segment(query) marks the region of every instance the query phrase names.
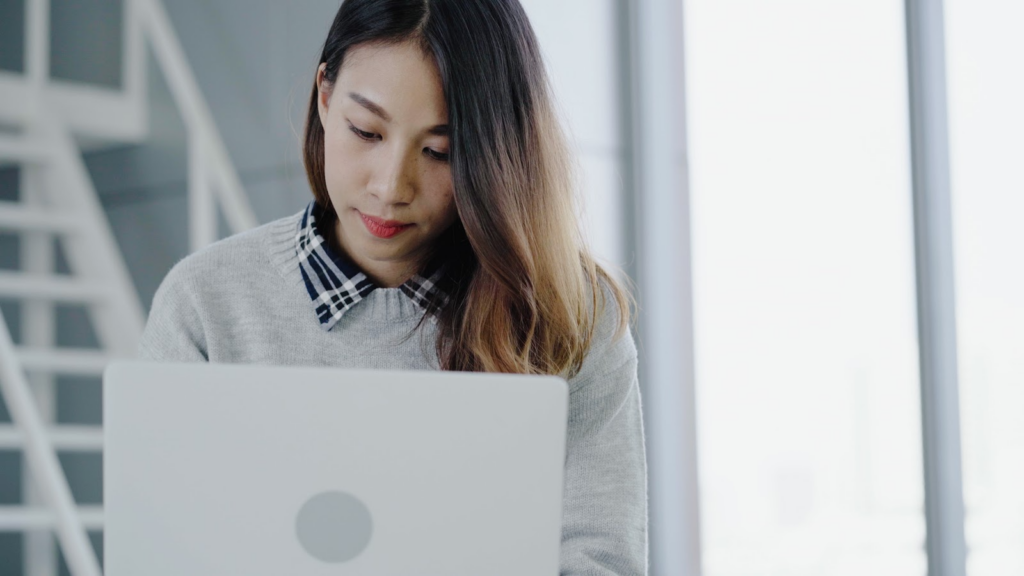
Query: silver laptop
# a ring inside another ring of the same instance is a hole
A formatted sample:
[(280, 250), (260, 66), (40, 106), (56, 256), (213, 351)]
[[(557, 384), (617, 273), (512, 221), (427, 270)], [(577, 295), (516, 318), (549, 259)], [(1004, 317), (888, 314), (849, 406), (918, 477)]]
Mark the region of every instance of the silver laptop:
[(347, 575), (400, 576), (553, 576), (558, 574), (568, 393), (565, 381), (560, 378), (451, 372), (374, 371), (247, 365), (132, 362), (111, 363), (104, 376), (104, 560), (106, 576)]

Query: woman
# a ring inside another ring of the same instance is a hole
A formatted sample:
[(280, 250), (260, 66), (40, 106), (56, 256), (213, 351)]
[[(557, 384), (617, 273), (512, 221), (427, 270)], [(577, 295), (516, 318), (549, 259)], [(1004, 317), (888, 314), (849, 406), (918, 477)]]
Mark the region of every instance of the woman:
[(563, 519), (562, 574), (646, 574), (646, 517), (645, 466), (635, 347), (627, 331), (628, 309), (625, 292), (597, 266), (580, 238), (574, 202), (573, 163), (563, 140), (534, 33), (518, 0), (345, 0), (325, 41), (310, 100), (303, 154), (314, 199), (304, 211), (216, 243), (176, 264), (157, 292), (139, 353), (147, 359), (395, 369), (432, 369), (562, 375), (569, 381), (570, 395)]

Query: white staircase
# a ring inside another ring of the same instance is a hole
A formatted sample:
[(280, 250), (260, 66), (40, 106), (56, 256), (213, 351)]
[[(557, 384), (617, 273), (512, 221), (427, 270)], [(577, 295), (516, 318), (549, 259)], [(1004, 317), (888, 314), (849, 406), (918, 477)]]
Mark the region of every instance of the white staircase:
[[(188, 131), (189, 163), (189, 231), (192, 250), (215, 240), (218, 205), (234, 233), (256, 225), (256, 220), (160, 0), (124, 0), (123, 89), (118, 91), (49, 79), (49, 0), (26, 0), (26, 63), (24, 75), (0, 72), (0, 123), (15, 129), (0, 133), (0, 166), (19, 165), (21, 177), (19, 202), (0, 202), (0, 232), (21, 236), (21, 271), (0, 271), (0, 299), (21, 302), (21, 346), (16, 346), (0, 313), (0, 389), (14, 424), (0, 426), (0, 450), (22, 449), (27, 464), (24, 503), (20, 506), (0, 506), (0, 531), (25, 531), (25, 576), (57, 576), (53, 531), (73, 576), (100, 576), (99, 563), (88, 540), (86, 531), (103, 529), (103, 507), (76, 505), (57, 457), (57, 451), (103, 451), (103, 435), (100, 426), (55, 425), (55, 376), (60, 375), (100, 376), (110, 359), (133, 357), (146, 317), (76, 143), (84, 141), (95, 145), (144, 142), (147, 134), (144, 52), (148, 44), (168, 84)], [(79, 350), (56, 347), (55, 305), (61, 303), (85, 305), (102, 348)], [(72, 275), (55, 274), (54, 243), (60, 241)]]

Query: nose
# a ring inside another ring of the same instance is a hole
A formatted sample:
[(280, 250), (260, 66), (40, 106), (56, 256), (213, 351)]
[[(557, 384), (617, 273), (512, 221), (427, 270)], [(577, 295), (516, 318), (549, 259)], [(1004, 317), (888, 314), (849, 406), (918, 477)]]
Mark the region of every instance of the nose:
[(414, 162), (410, 159), (407, 151), (398, 145), (384, 147), (374, 167), (368, 190), (384, 204), (407, 204), (411, 202), (415, 194)]

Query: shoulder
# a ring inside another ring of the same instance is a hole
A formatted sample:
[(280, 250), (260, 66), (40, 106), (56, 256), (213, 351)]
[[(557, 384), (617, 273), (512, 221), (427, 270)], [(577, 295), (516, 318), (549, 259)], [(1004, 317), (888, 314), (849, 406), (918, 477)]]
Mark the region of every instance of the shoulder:
[(589, 349), (585, 356), (579, 372), (569, 382), (573, 389), (597, 376), (618, 370), (627, 365), (632, 365), (635, 371), (637, 351), (629, 324), (629, 301), (627, 295), (624, 302), (620, 301), (620, 295), (625, 296), (625, 290), (612, 280), (601, 276), (597, 287), (599, 291), (592, 299), (596, 307), (594, 330)]
[[(184, 315), (191, 316), (201, 315), (201, 310), (228, 308), (251, 304), (253, 299), (258, 299), (259, 293), (281, 285), (288, 259), (295, 260), (294, 236), (298, 221), (297, 215), (285, 217), (218, 241), (183, 258), (172, 267), (161, 282), (153, 298), (150, 316), (158, 315), (163, 310), (175, 310)], [(296, 273), (293, 277), (300, 283), (302, 278)]]
[(266, 310), (266, 300), (274, 295), (264, 295), (281, 275), (275, 267), (275, 246), (282, 255), (289, 251), (283, 246), (288, 245), (294, 257), (294, 244), (287, 244), (286, 235), (294, 242), (294, 231), (298, 221), (296, 216), (290, 216), (226, 238), (185, 257), (174, 265), (161, 282), (154, 296), (139, 351), (141, 357), (155, 359), (201, 359), (207, 356), (209, 341), (209, 329), (233, 313), (248, 314), (255, 310)]
[(176, 264), (169, 275), (202, 277), (221, 276), (236, 271), (272, 264), (273, 256), (276, 250), (286, 251), (293, 248), (299, 214), (294, 214), (270, 222), (215, 242), (187, 256)]
[(277, 272), (280, 264), (274, 257), (280, 255), (287, 259), (289, 250), (294, 251), (294, 240), (299, 214), (281, 218), (218, 241), (187, 256), (175, 264), (167, 274), (161, 286), (162, 291), (177, 287), (194, 290), (213, 289), (248, 281), (254, 276)]

